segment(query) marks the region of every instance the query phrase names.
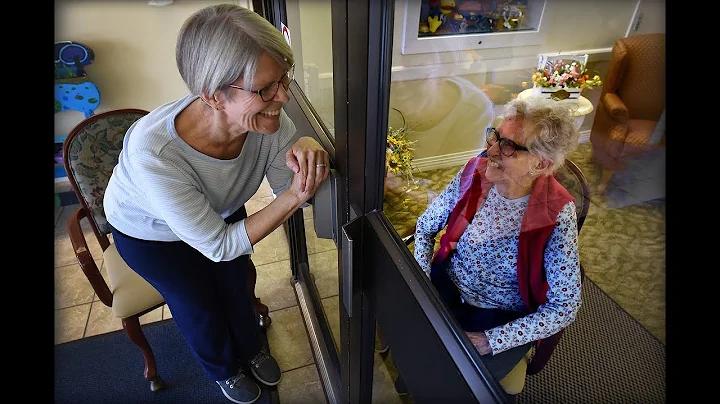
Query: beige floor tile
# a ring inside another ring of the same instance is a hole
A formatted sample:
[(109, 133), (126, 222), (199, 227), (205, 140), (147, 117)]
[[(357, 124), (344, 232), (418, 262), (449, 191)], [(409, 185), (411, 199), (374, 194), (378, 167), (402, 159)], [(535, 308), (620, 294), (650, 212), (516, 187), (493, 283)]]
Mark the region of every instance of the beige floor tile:
[(287, 260), (290, 258), (289, 245), (282, 225), (280, 226), (266, 237), (258, 242), (254, 247), (254, 253), (250, 256), (256, 266), (279, 261)]
[[(57, 267), (75, 264), (78, 263), (70, 240), (66, 232), (55, 234), (54, 251), (55, 251), (54, 260), (54, 266)], [(96, 260), (101, 260), (103, 257), (101, 248), (92, 230), (85, 230), (84, 233), (91, 256)]]
[(91, 307), (90, 303), (80, 305), (61, 309), (55, 311), (54, 320), (54, 338), (55, 344), (58, 344), (83, 338), (83, 334), (87, 324)]
[[(54, 268), (54, 282), (55, 310), (90, 302), (94, 299), (94, 291), (91, 285), (87, 279), (79, 264), (75, 264)], [(101, 268), (102, 261), (95, 261), (96, 265)]]
[(268, 197), (273, 198), (273, 192), (267, 180), (267, 178), (264, 178), (257, 192), (256, 192), (252, 198), (261, 198)]
[(271, 352), (282, 370), (294, 369), (308, 365), (314, 362), (305, 326), (298, 306), (276, 311), (272, 313), (273, 323), (267, 330), (267, 337)]
[(304, 219), (306, 242), (307, 250), (308, 254), (312, 254), (337, 249), (333, 240), (330, 239), (318, 238), (316, 234), (314, 229), (314, 225), (312, 219)]
[[(92, 303), (92, 305), (85, 335), (85, 337), (107, 333), (123, 329), (121, 319), (114, 316), (111, 308), (98, 301)], [(140, 324), (146, 324), (162, 320), (163, 310), (162, 312), (162, 307), (160, 307), (140, 317)]]
[(163, 306), (162, 311), (162, 319), (164, 320), (172, 318), (172, 314), (168, 305), (167, 304)]
[[(68, 205), (63, 207), (60, 215), (56, 220), (55, 233), (67, 233), (68, 220), (74, 211), (82, 205), (78, 204), (74, 204), (72, 205)], [(81, 222), (81, 227), (84, 231), (91, 230), (90, 222), (86, 219), (82, 219)]]
[(260, 298), (261, 302), (267, 306), (271, 312), (280, 309), (291, 307), (297, 305), (296, 299), (291, 281), (292, 274), (289, 260), (286, 260), (262, 265), (256, 265), (257, 273), (257, 279), (255, 289), (256, 297)]
[(375, 403), (402, 404), (403, 401), (397, 393), (394, 386), (394, 382), (385, 362), (379, 354), (376, 354), (374, 358), (373, 378), (372, 397), (371, 401)]
[(140, 321), (141, 325), (147, 324), (163, 320), (163, 307), (156, 308), (156, 309), (140, 317)]
[(338, 355), (340, 354), (340, 316), (339, 295), (328, 297), (321, 300), (321, 302), (326, 319), (329, 325)]
[(245, 203), (246, 212), (248, 216), (249, 216), (259, 211), (265, 207), (273, 201), (273, 197), (253, 197)]
[(338, 253), (335, 249), (325, 252), (308, 255), (309, 267), (310, 271), (314, 276), (315, 285), (319, 293), (321, 298), (323, 298), (339, 294), (338, 279), (338, 262), (337, 257)]
[(84, 337), (102, 334), (123, 329), (122, 326), (121, 320), (115, 317), (112, 313), (112, 308), (105, 306), (101, 301), (96, 301), (92, 303), (90, 315)]
[(313, 218), (313, 206), (309, 206), (302, 209), (303, 211), (303, 216), (304, 220), (312, 220)]
[(280, 382), (277, 386), (279, 397), (279, 401), (284, 404), (318, 404), (327, 403), (327, 401), (317, 369), (314, 363), (288, 372), (284, 373)]

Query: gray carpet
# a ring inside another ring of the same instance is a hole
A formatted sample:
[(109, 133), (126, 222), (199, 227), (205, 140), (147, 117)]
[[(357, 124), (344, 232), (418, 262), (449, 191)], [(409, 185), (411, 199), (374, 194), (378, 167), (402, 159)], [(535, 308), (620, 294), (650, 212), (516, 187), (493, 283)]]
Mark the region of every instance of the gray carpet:
[[(156, 358), (158, 372), (168, 385), (165, 389), (151, 393), (150, 384), (143, 377), (144, 363), (140, 349), (132, 343), (122, 330), (54, 345), (54, 403), (63, 404), (125, 404), (148, 403), (185, 404), (230, 404), (216, 383), (207, 379), (172, 319), (168, 319), (143, 326), (143, 330)], [(262, 386), (262, 393), (256, 404), (279, 404), (278, 388)], [(269, 350), (266, 334), (261, 332), (262, 344)]]
[(601, 403), (605, 404), (620, 403), (635, 403), (648, 404), (665, 402), (666, 380), (666, 359), (665, 346), (611, 299), (589, 279), (585, 278), (582, 291), (583, 303), (574, 322), (568, 327), (545, 368), (539, 373), (527, 377), (525, 389), (518, 397), (518, 403), (546, 404), (569, 403)]

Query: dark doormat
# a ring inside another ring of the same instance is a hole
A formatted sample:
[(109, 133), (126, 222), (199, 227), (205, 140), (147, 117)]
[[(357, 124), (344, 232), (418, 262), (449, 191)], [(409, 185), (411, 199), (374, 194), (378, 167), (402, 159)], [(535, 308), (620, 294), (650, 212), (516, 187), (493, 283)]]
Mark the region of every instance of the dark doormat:
[[(143, 330), (156, 358), (158, 372), (167, 384), (165, 389), (155, 392), (150, 391), (150, 383), (143, 377), (144, 363), (141, 350), (133, 344), (122, 330), (56, 345), (54, 355), (55, 403), (81, 404), (86, 403), (100, 404), (159, 403), (190, 404), (209, 403), (228, 404), (232, 403), (222, 394), (219, 386), (207, 378), (193, 356), (172, 318), (143, 326)], [(257, 404), (279, 404), (277, 388), (261, 385), (263, 390)], [(262, 331), (263, 345), (268, 348), (266, 335)]]
[(55, 194), (55, 207), (58, 207), (78, 204), (79, 202), (74, 192), (60, 192)]

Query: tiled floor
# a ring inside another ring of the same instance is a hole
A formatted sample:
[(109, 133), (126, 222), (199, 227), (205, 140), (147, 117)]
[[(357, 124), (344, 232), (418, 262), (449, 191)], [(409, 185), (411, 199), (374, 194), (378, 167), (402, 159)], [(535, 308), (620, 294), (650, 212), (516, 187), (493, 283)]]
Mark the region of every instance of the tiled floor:
[[(290, 280), (291, 274), (288, 245), (282, 226), (257, 244), (252, 259), (257, 268), (256, 294), (269, 308), (273, 322), (267, 333), (270, 347), (284, 374), (277, 388), (282, 403), (322, 403), (326, 401), (306, 331)], [(77, 205), (57, 208), (55, 216), (55, 340), (56, 344), (123, 329), (120, 320), (113, 316), (110, 309), (99, 301), (76, 261), (66, 230), (67, 218)], [(309, 259), (316, 269), (315, 273), (325, 307), (330, 317), (337, 312), (337, 253), (332, 240), (317, 239), (312, 228), (312, 211), (307, 207), (304, 212)], [(272, 192), (265, 181), (259, 191), (246, 205), (249, 214), (256, 212), (272, 201)], [(103, 267), (101, 250), (88, 225), (85, 230), (91, 252), (107, 281), (107, 276)], [(141, 317), (143, 324), (173, 317), (166, 305)], [(332, 273), (335, 273), (335, 282), (333, 286)]]

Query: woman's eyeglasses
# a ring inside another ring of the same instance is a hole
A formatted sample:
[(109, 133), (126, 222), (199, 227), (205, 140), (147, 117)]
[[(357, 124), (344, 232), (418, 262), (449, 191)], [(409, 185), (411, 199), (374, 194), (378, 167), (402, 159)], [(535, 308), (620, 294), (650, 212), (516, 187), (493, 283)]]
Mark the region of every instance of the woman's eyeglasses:
[(230, 84), (229, 87), (253, 93), (260, 95), (261, 99), (265, 102), (269, 102), (274, 98), (277, 93), (280, 84), (282, 84), (285, 91), (289, 89), (290, 82), (294, 79), (294, 69), (295, 65), (293, 64), (287, 72), (282, 77), (280, 81), (272, 83), (263, 88), (259, 90), (248, 90), (238, 86)]
[(518, 145), (514, 141), (501, 137), (499, 132), (495, 128), (491, 127), (486, 130), (486, 141), (488, 148), (492, 146), (499, 141), (499, 145), (501, 153), (506, 157), (510, 157), (514, 155), (516, 151), (529, 151), (529, 149), (523, 146)]

